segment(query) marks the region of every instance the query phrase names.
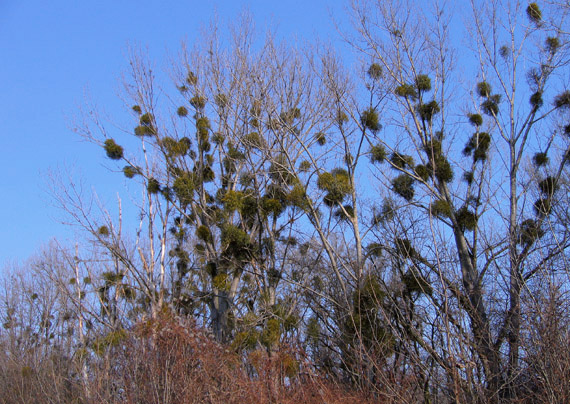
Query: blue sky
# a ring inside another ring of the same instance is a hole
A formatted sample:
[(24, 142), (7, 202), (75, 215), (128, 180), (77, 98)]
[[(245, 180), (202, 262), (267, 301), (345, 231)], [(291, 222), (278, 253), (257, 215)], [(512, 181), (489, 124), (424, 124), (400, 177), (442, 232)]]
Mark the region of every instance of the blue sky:
[(121, 0), (76, 1), (0, 0), (0, 149), (2, 153), (0, 160), (0, 246), (0, 266), (27, 258), (54, 237), (66, 243), (72, 238), (72, 231), (61, 223), (64, 215), (54, 205), (48, 192), (49, 171), (78, 171), (89, 185), (110, 199), (125, 184), (120, 176), (107, 172), (104, 153), (95, 146), (83, 141), (69, 129), (87, 90), (94, 102), (108, 110), (120, 110), (122, 105), (117, 95), (120, 90), (120, 76), (127, 66), (127, 48), (129, 44), (148, 47), (151, 57), (158, 62), (165, 60), (167, 54), (176, 52), (182, 39), (190, 43), (199, 39), (200, 30), (217, 13), (222, 30), (226, 22), (233, 21), (245, 9), (250, 10), (259, 31), (277, 25), (277, 34), (284, 39), (312, 39), (317, 35), (324, 39), (337, 37), (330, 14), (342, 19), (345, 1), (309, 0), (269, 1), (257, 0), (202, 0), (142, 1)]

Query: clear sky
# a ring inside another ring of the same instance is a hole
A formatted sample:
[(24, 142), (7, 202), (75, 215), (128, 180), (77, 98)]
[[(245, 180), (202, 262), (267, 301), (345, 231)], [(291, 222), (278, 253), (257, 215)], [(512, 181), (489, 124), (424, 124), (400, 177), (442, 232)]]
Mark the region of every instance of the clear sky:
[(151, 57), (156, 61), (166, 60), (166, 54), (176, 52), (183, 39), (189, 43), (198, 39), (201, 28), (217, 13), (222, 29), (227, 21), (235, 21), (242, 10), (250, 10), (259, 31), (277, 25), (277, 34), (284, 39), (310, 39), (317, 35), (325, 39), (336, 35), (330, 14), (342, 19), (345, 2), (341, 0), (173, 0), (169, 1), (131, 0), (51, 0), (0, 0), (0, 171), (0, 266), (27, 258), (54, 237), (65, 243), (72, 235), (71, 230), (62, 224), (63, 215), (54, 205), (48, 192), (49, 170), (77, 171), (100, 193), (108, 196), (120, 191), (124, 183), (121, 175), (113, 175), (105, 171), (108, 161), (96, 146), (83, 141), (69, 129), (87, 90), (91, 99), (109, 111), (123, 107), (117, 95), (120, 90), (120, 75), (127, 67), (127, 48), (130, 43), (148, 47)]

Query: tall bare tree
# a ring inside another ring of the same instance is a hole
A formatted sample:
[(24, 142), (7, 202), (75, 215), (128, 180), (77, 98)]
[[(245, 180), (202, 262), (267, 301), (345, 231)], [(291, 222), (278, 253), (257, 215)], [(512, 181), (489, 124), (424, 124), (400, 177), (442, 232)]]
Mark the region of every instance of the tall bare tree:
[[(496, 402), (517, 396), (517, 379), (521, 370), (522, 297), (535, 276), (547, 266), (556, 271), (568, 247), (568, 230), (554, 219), (568, 145), (565, 133), (569, 98), (563, 78), (567, 68), (567, 38), (563, 28), (565, 22), (556, 9), (542, 8), (535, 3), (507, 2), (471, 3), (471, 11), (460, 16), (468, 22), (468, 45), (456, 40), (450, 31), (460, 24), (449, 17), (449, 4), (430, 3), (420, 7), (412, 2), (386, 2), (371, 4), (354, 1), (353, 15), (358, 34), (351, 40), (355, 47), (381, 68), (383, 84), (376, 97), (384, 98), (386, 127), (381, 137), (370, 137), (372, 162), (387, 164), (395, 174), (380, 173), (378, 177), (389, 183), (397, 199), (396, 208), (407, 213), (394, 229), (395, 237), (381, 240), (395, 246), (395, 253), (404, 258), (409, 269), (401, 275), (401, 281), (409, 287), (410, 276), (423, 292), (424, 320), (419, 327), (403, 325), (408, 338), (417, 341), (427, 356), (435, 361), (447, 375), (453, 388), (469, 396)], [(480, 66), (477, 70), (460, 69), (458, 63), (469, 65), (472, 60)], [(472, 80), (464, 80), (460, 75), (472, 75)]]

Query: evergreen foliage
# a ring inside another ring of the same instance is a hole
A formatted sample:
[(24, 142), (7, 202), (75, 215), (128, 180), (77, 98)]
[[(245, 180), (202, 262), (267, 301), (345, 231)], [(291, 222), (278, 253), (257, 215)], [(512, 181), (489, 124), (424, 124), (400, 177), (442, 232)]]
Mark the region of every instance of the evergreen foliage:
[(318, 176), (317, 185), (320, 189), (327, 192), (324, 198), (324, 201), (327, 206), (333, 206), (341, 203), (352, 190), (349, 176), (346, 170), (341, 168), (337, 168), (329, 172), (324, 172)]
[(570, 91), (565, 91), (558, 95), (557, 95), (554, 101), (554, 104), (556, 108), (563, 108), (567, 109), (570, 108)]
[(380, 79), (382, 76), (382, 68), (379, 64), (375, 63), (374, 63), (372, 64), (371, 64), (367, 72), (368, 75), (371, 79), (376, 80)]
[(188, 115), (188, 111), (186, 107), (182, 106), (180, 106), (177, 110), (177, 115), (180, 117), (186, 117)]
[(422, 164), (420, 164), (415, 167), (415, 172), (416, 174), (421, 180), (426, 181), (428, 180), (431, 174), (429, 170), (429, 168)]
[(114, 160), (119, 160), (123, 158), (123, 148), (117, 144), (115, 142), (113, 139), (106, 139), (104, 143), (104, 147), (107, 157)]
[(469, 210), (467, 206), (462, 206), (455, 214), (456, 219), (458, 225), (462, 231), (472, 231), (476, 229), (478, 219), (476, 214), (470, 210)]
[(482, 97), (487, 98), (491, 96), (491, 87), (489, 83), (482, 81), (484, 82), (479, 82), (477, 85), (477, 93)]
[(539, 182), (538, 185), (540, 190), (543, 195), (550, 197), (552, 197), (554, 194), (559, 188), (558, 180), (555, 177), (549, 176)]
[(390, 160), (393, 165), (398, 168), (403, 170), (404, 169), (409, 168), (413, 169), (414, 165), (414, 161), (412, 156), (406, 155), (401, 154), (397, 152), (393, 152), (390, 157)]
[(386, 151), (383, 145), (379, 144), (371, 147), (370, 151), (370, 155), (371, 155), (370, 159), (372, 163), (383, 163), (386, 158)]
[(481, 126), (483, 122), (482, 116), (479, 114), (469, 114), (468, 116), (470, 123), (474, 126)]
[(498, 115), (499, 111), (499, 104), (501, 100), (501, 96), (498, 94), (497, 94), (489, 96), (485, 101), (482, 102), (481, 107), (484, 113), (488, 114), (486, 115), (494, 116)]
[(433, 214), (437, 216), (441, 216), (442, 217), (447, 218), (451, 217), (452, 211), (451, 205), (446, 201), (442, 200), (436, 200), (430, 205), (430, 209)]
[(520, 228), (520, 243), (524, 245), (529, 245), (535, 242), (536, 240), (541, 238), (544, 234), (544, 232), (537, 221), (533, 219), (527, 219), (521, 223)]
[(545, 46), (549, 53), (554, 54), (556, 53), (561, 46), (561, 45), (560, 41), (558, 37), (548, 37), (545, 42)]
[(420, 92), (426, 92), (431, 90), (431, 80), (428, 75), (422, 74), (421, 74), (416, 77), (416, 87), (419, 93)]
[(182, 206), (186, 206), (192, 202), (193, 198), (194, 186), (195, 188), (194, 180), (190, 174), (183, 174), (175, 179), (172, 187), (179, 201)]
[(364, 127), (372, 131), (372, 132), (376, 132), (380, 130), (381, 126), (379, 120), (378, 114), (376, 110), (372, 108), (369, 108), (362, 113), (361, 118), (361, 122)]
[(434, 115), (438, 114), (440, 112), (440, 108), (438, 103), (434, 100), (433, 100), (426, 104), (420, 104), (418, 107), (418, 112), (422, 120), (429, 121), (431, 121)]
[(154, 178), (149, 178), (148, 180), (147, 187), (147, 191), (151, 194), (157, 194), (160, 190), (160, 183)]
[(542, 152), (537, 152), (533, 157), (533, 162), (536, 167), (542, 167), (546, 166), (549, 162), (549, 159), (546, 153)]
[(123, 172), (126, 178), (132, 178), (136, 175), (139, 174), (139, 169), (130, 165), (128, 166), (123, 167)]
[(416, 88), (412, 85), (408, 84), (403, 84), (395, 88), (395, 94), (401, 97), (415, 99), (417, 96), (417, 92)]
[(526, 13), (529, 19), (534, 23), (538, 25), (541, 22), (542, 18), (542, 13), (537, 3), (533, 2), (527, 6)]
[(463, 154), (467, 156), (472, 156), (474, 162), (483, 161), (487, 160), (487, 153), (491, 142), (491, 138), (489, 134), (485, 132), (478, 132), (471, 136), (471, 137), (463, 150)]
[(534, 92), (531, 96), (529, 101), (532, 106), (536, 109), (540, 108), (543, 104), (542, 92), (540, 91)]
[(392, 180), (392, 187), (393, 191), (406, 200), (410, 202), (413, 198), (415, 193), (413, 186), (413, 179), (409, 175), (405, 174), (401, 174)]

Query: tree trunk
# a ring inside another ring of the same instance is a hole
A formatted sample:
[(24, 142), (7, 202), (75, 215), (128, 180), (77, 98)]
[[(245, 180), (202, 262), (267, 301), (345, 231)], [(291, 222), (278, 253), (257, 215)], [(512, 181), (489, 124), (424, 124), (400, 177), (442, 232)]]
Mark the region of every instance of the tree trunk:
[(210, 315), (211, 319), (213, 333), (216, 340), (221, 343), (225, 343), (229, 341), (230, 333), (228, 319), (231, 306), (229, 297), (227, 292), (219, 291), (214, 290), (214, 296), (212, 299), (210, 310), (211, 311)]

